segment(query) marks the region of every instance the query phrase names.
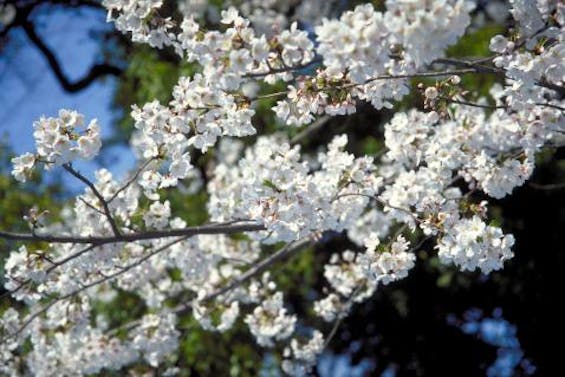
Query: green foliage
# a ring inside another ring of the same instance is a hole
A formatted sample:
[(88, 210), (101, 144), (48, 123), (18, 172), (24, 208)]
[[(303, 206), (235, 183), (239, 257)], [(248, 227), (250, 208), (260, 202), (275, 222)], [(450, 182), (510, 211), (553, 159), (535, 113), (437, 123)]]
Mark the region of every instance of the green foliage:
[(170, 201), (171, 208), (174, 208), (174, 212), (187, 222), (188, 226), (199, 225), (207, 221), (208, 216), (206, 209), (206, 205), (208, 198), (207, 193), (202, 191), (195, 194), (189, 195), (184, 194), (181, 190), (172, 190), (164, 193), (164, 199)]
[(180, 76), (194, 74), (195, 66), (189, 63), (181, 62), (174, 56), (169, 56), (149, 47), (135, 45), (128, 54), (129, 64), (119, 83), (114, 99), (114, 107), (120, 113), (114, 138), (109, 142), (126, 142), (133, 129), (133, 121), (129, 115), (130, 110), (132, 105), (142, 106), (146, 103), (157, 100), (164, 104), (168, 103), (172, 98), (172, 90)]
[[(0, 228), (16, 231), (29, 231), (28, 227), (23, 218), (32, 207), (36, 206), (40, 211), (48, 210), (48, 220), (57, 220), (60, 208), (56, 203), (62, 198), (63, 191), (60, 185), (55, 182), (49, 183), (45, 182), (42, 175), (38, 173), (34, 174), (31, 180), (25, 184), (16, 181), (10, 173), (12, 153), (8, 147), (0, 143), (0, 186)], [(4, 240), (0, 238), (0, 251), (6, 252), (10, 245)]]
[(248, 377), (258, 375), (263, 356), (260, 348), (255, 346), (254, 341), (249, 335), (246, 325), (238, 324), (231, 330), (223, 334), (212, 333), (201, 329), (190, 313), (183, 319), (182, 326), (186, 330), (182, 336), (178, 364), (183, 366), (180, 376), (219, 376)]

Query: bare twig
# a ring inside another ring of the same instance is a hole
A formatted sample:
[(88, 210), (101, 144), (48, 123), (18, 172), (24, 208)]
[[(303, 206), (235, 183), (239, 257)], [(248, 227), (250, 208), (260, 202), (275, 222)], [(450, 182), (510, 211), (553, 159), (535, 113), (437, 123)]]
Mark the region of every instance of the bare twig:
[[(491, 66), (484, 65), (482, 64), (483, 60), (473, 61), (464, 60), (452, 58), (441, 58), (434, 61), (434, 63), (438, 63), (462, 67), (472, 68), (475, 72), (480, 73), (487, 73), (500, 74), (504, 75), (506, 71), (503, 69)], [(488, 59), (490, 60), (494, 58), (494, 57)]]
[(563, 183), (545, 184), (541, 184), (533, 182), (529, 182), (528, 185), (533, 188), (539, 190), (549, 191), (556, 190), (565, 189), (565, 182)]
[(114, 235), (118, 236), (122, 235), (110, 211), (108, 203), (92, 182), (72, 167), (72, 165), (67, 163), (63, 165), (63, 168), (72, 175), (88, 186), (92, 192), (98, 199), (103, 208), (104, 213), (113, 231)]
[(139, 176), (151, 162), (155, 161), (157, 159), (154, 157), (147, 160), (140, 166), (132, 177), (121, 187), (109, 198), (107, 202), (110, 203), (123, 191), (129, 187), (132, 183), (136, 181)]
[[(467, 106), (477, 107), (482, 108), (495, 110), (498, 109), (508, 109), (508, 106), (500, 105), (495, 105), (495, 106), (480, 104), (478, 103), (459, 100), (444, 97), (440, 97), (443, 99), (451, 103)], [(547, 107), (553, 108), (558, 110), (565, 111), (565, 108), (559, 106), (554, 104), (548, 103), (535, 103), (536, 106)]]
[(361, 289), (363, 285), (358, 285), (351, 294), (346, 303), (343, 310), (339, 314), (334, 323), (330, 332), (326, 338), (325, 343), (324, 341), (323, 349), (327, 348), (327, 347), (335, 336), (341, 324), (347, 315), (347, 313), (350, 309), (354, 299), (357, 294)]
[[(221, 295), (226, 293), (240, 286), (264, 271), (275, 263), (285, 258), (298, 252), (308, 245), (312, 240), (308, 238), (299, 241), (287, 244), (279, 250), (260, 261), (241, 275), (232, 281), (227, 285), (212, 292), (203, 298), (202, 301), (209, 301), (214, 299)], [(110, 330), (106, 335), (113, 335), (119, 331), (133, 328), (139, 325), (140, 320), (134, 320)], [(191, 302), (185, 302), (174, 307), (171, 311), (177, 314), (182, 314), (193, 307)]]
[(295, 144), (299, 143), (306, 138), (316, 132), (324, 126), (331, 118), (329, 115), (324, 115), (319, 118), (314, 122), (309, 125), (302, 131), (292, 138), (290, 142), (291, 144)]
[(279, 68), (273, 68), (269, 66), (269, 71), (262, 73), (249, 73), (242, 76), (245, 78), (258, 78), (273, 74), (282, 73), (293, 71), (296, 71), (313, 66), (313, 65), (318, 64), (322, 62), (322, 58), (314, 59), (308, 63), (304, 64), (300, 64), (295, 66), (287, 66)]
[(390, 204), (386, 201), (380, 197), (361, 193), (343, 193), (345, 194), (340, 194), (335, 197), (334, 200), (337, 200), (343, 197), (354, 196), (359, 196), (368, 198), (376, 201), (385, 207), (403, 212), (410, 216), (417, 224), (423, 222), (415, 215), (409, 210), (404, 208), (395, 206)]
[[(469, 61), (450, 58), (442, 58), (435, 61), (437, 63), (446, 64), (463, 67), (468, 67), (474, 70), (478, 73), (491, 73), (501, 75), (505, 77), (513, 78), (506, 76), (507, 71), (501, 68), (483, 65), (476, 61)], [(565, 96), (565, 87), (560, 86), (549, 82), (546, 80), (541, 80), (536, 82), (537, 86), (545, 87), (549, 89), (553, 90), (560, 94), (560, 96)]]
[(453, 99), (444, 97), (439, 97), (449, 102), (450, 103), (468, 106), (481, 108), (494, 110), (499, 109), (504, 109), (507, 107), (505, 106), (494, 106), (482, 104), (471, 102)]
[(301, 250), (313, 241), (309, 237), (302, 240), (293, 242), (292, 242), (260, 261), (235, 279), (227, 285), (209, 294), (202, 299), (202, 301), (209, 301), (236, 288), (264, 271), (273, 264), (280, 260)]

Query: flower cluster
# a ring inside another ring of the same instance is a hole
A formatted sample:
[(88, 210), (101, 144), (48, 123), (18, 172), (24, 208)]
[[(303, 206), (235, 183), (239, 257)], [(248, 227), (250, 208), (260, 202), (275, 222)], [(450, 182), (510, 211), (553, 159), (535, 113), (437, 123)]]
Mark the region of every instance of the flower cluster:
[(408, 275), (408, 271), (414, 267), (415, 257), (414, 253), (408, 252), (409, 244), (401, 234), (391, 245), (390, 249), (379, 252), (376, 248), (378, 245), (378, 238), (374, 237), (369, 239), (367, 243), (367, 248), (366, 252), (358, 256), (358, 262), (364, 269), (369, 278), (386, 285), (393, 281), (404, 278)]
[[(406, 2), (387, 1), (387, 12), (377, 12), (371, 4), (358, 5), (354, 10), (345, 12), (338, 21), (325, 19), (315, 29), (318, 42), (317, 53), (323, 57), (324, 69), (319, 71), (313, 78), (301, 80), (298, 88), (291, 87), (286, 100), (280, 101), (274, 110), (288, 125), (297, 125), (308, 124), (314, 119), (313, 115), (324, 112), (331, 115), (348, 114), (355, 111), (356, 99), (368, 101), (377, 109), (392, 107), (391, 99), (398, 100), (408, 93), (407, 81), (401, 76), (411, 74), (423, 66), (442, 56), (444, 50), (461, 36), (470, 22), (469, 12), (473, 9), (472, 3), (464, 0), (452, 0), (438, 3), (426, 1)], [(381, 80), (388, 76), (400, 76), (395, 79)]]
[(356, 158), (343, 150), (347, 142), (346, 136), (338, 136), (330, 143), (327, 153), (320, 153), (317, 161), (319, 169), (315, 170), (305, 162), (301, 162), (298, 146), (291, 147), (286, 140), (275, 137), (261, 137), (252, 149), (248, 149), (236, 168), (220, 164), (216, 168), (213, 180), (208, 184), (208, 190), (211, 195), (208, 208), (212, 219), (216, 221), (225, 221), (231, 218), (245, 218), (262, 222), (268, 230), (266, 234), (256, 234), (264, 242), (294, 241), (307, 236), (315, 231), (332, 230), (340, 231), (356, 220), (366, 207), (369, 198), (378, 188), (382, 180), (374, 174), (374, 167), (370, 157)]
[(37, 162), (42, 162), (47, 169), (68, 163), (77, 158), (91, 159), (97, 155), (101, 147), (100, 128), (95, 118), (84, 128), (84, 116), (76, 111), (66, 110), (60, 110), (58, 118), (42, 118), (34, 123), (34, 131), (33, 135), (36, 143), (37, 154), (27, 153), (12, 160), (14, 167), (12, 173), (18, 181), (25, 182)]
[(562, 89), (565, 82), (565, 70), (563, 63), (565, 56), (565, 49), (563, 45), (565, 30), (565, 5), (560, 2), (537, 2), (517, 0), (511, 2), (512, 6), (511, 12), (518, 23), (519, 29), (519, 35), (510, 40), (501, 34), (493, 37), (490, 44), (490, 49), (498, 54), (493, 61), (497, 67), (503, 68), (508, 84), (504, 91), (504, 102), (514, 110), (528, 112), (540, 112), (536, 104), (546, 102), (546, 98), (551, 98), (553, 103), (557, 105), (562, 101), (563, 93)]
[(283, 340), (291, 336), (294, 330), (295, 324), (297, 320), (295, 316), (287, 314), (283, 304), (283, 297), (282, 292), (277, 292), (263, 301), (261, 305), (256, 307), (251, 314), (247, 315), (244, 322), (248, 325), (251, 332), (255, 337), (259, 345), (264, 346), (274, 346), (274, 340)]
[(146, 43), (153, 47), (162, 48), (165, 46), (175, 45), (175, 35), (171, 31), (174, 25), (171, 18), (164, 18), (158, 17), (155, 13), (163, 4), (163, 0), (103, 0), (102, 5), (108, 10), (107, 17), (107, 21), (113, 21), (117, 29), (122, 32), (130, 34), (133, 42)]
[(287, 359), (282, 362), (282, 368), (285, 373), (292, 376), (306, 376), (317, 361), (317, 357), (321, 354), (324, 348), (324, 339), (323, 335), (320, 331), (315, 330), (310, 340), (302, 345), (297, 339), (291, 339), (290, 348), (285, 348), (284, 355)]
[(511, 249), (514, 243), (514, 237), (511, 235), (503, 235), (500, 228), (486, 225), (477, 215), (470, 219), (463, 219), (457, 222), (446, 231), (446, 235), (439, 240), (437, 247), (440, 259), (445, 263), (454, 263), (463, 270), (474, 270), (478, 268), (484, 273), (488, 273), (494, 270), (501, 269), (505, 261), (513, 257)]

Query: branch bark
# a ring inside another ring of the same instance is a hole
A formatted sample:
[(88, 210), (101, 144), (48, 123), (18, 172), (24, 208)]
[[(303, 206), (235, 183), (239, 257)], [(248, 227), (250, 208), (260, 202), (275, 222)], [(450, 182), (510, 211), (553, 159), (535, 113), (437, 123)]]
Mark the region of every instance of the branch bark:
[(97, 246), (110, 243), (131, 242), (161, 238), (177, 237), (182, 236), (192, 236), (202, 234), (231, 234), (243, 232), (249, 232), (266, 230), (264, 226), (253, 221), (233, 221), (221, 223), (212, 223), (179, 229), (171, 229), (159, 231), (149, 231), (109, 236), (93, 236), (85, 237), (68, 235), (41, 235), (30, 233), (20, 233), (0, 231), (0, 238), (16, 241), (29, 241), (57, 243), (93, 244)]
[(124, 71), (120, 68), (107, 63), (95, 64), (86, 75), (77, 81), (73, 82), (65, 75), (58, 59), (37, 33), (33, 24), (30, 20), (25, 20), (22, 24), (23, 29), (30, 40), (38, 49), (42, 53), (51, 69), (64, 90), (70, 93), (75, 93), (85, 88), (99, 78), (107, 75), (114, 76), (119, 76)]

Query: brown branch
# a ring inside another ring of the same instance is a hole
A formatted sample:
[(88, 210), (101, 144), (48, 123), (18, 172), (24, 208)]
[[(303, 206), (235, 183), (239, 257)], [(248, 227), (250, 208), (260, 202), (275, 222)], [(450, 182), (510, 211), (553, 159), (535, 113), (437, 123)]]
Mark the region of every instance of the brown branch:
[[(303, 249), (307, 244), (313, 242), (307, 238), (306, 239), (285, 245), (284, 247), (273, 254), (258, 262), (258, 263), (234, 280), (229, 284), (214, 291), (202, 299), (202, 301), (209, 301), (243, 284), (252, 278), (256, 276), (278, 261)], [(107, 335), (111, 336), (116, 334), (119, 330), (128, 330), (136, 327), (140, 324), (141, 320), (137, 319), (114, 328), (107, 332)], [(185, 302), (171, 309), (172, 312), (181, 315), (192, 308), (192, 302)]]
[[(315, 92), (319, 92), (340, 90), (365, 85), (378, 80), (398, 79), (402, 79), (426, 77), (438, 77), (474, 73), (494, 73), (492, 72), (477, 72), (477, 70), (473, 68), (468, 68), (468, 69), (437, 71), (423, 72), (410, 74), (388, 75), (382, 75), (373, 77), (368, 79), (362, 83), (352, 83), (331, 87), (315, 89), (311, 89)], [(253, 101), (264, 99), (280, 97), (288, 94), (289, 91), (281, 91), (267, 94), (254, 98)]]
[[(481, 64), (483, 60), (475, 61), (471, 61), (452, 58), (441, 58), (434, 61), (434, 63), (444, 64), (456, 66), (461, 67), (471, 68), (477, 72), (482, 73), (488, 73), (499, 74), (503, 75), (507, 72), (503, 69), (498, 68)], [(495, 58), (493, 57), (488, 60)]]
[(41, 235), (30, 233), (20, 233), (0, 231), (0, 238), (16, 241), (30, 241), (58, 243), (93, 244), (97, 246), (111, 243), (130, 242), (182, 236), (192, 236), (202, 234), (230, 234), (265, 230), (264, 226), (253, 221), (238, 220), (222, 223), (212, 223), (179, 229), (173, 229), (154, 231), (149, 231), (109, 236), (87, 236), (89, 237), (58, 235)]
[(355, 289), (351, 294), (344, 306), (342, 311), (338, 314), (330, 332), (326, 338), (325, 343), (324, 341), (323, 349), (327, 348), (337, 333), (338, 330), (343, 321), (346, 317), (353, 304), (355, 298), (357, 294), (361, 291), (362, 285), (358, 285)]
[(499, 109), (503, 109), (507, 108), (506, 106), (502, 106), (498, 105), (494, 106), (465, 101), (453, 99), (445, 97), (440, 97), (440, 98), (449, 102), (450, 103), (466, 106), (476, 107), (481, 108), (494, 110)]
[(315, 121), (309, 125), (302, 131), (292, 138), (290, 142), (291, 144), (295, 144), (299, 143), (310, 136), (315, 133), (326, 125), (326, 123), (332, 118), (328, 115), (324, 115), (319, 118)]
[[(458, 104), (460, 105), (476, 107), (495, 110), (498, 109), (508, 109), (510, 106), (498, 105), (493, 105), (495, 106), (481, 104), (473, 102), (469, 102), (465, 101), (452, 99), (445, 97), (439, 97), (442, 99), (454, 104)], [(548, 103), (543, 103), (535, 103), (534, 105), (543, 107), (547, 107), (563, 111), (565, 111), (565, 108), (554, 104)]]
[[(442, 59), (438, 59), (434, 62), (438, 63), (451, 65), (463, 67), (468, 67), (474, 70), (479, 73), (491, 73), (501, 75), (508, 78), (512, 79), (512, 77), (506, 76), (507, 71), (505, 69), (489, 66), (484, 65), (477, 62), (448, 58), (444, 58)], [(557, 92), (561, 97), (565, 96), (565, 87), (564, 87), (551, 83), (544, 79), (543, 79), (536, 82), (536, 85), (550, 89)]]
[(541, 190), (548, 191), (556, 190), (565, 189), (565, 183), (544, 184), (534, 183), (536, 182), (529, 182), (528, 185), (533, 188), (537, 190)]
[(287, 72), (296, 71), (310, 67), (316, 64), (322, 63), (322, 59), (319, 57), (307, 63), (294, 66), (286, 66), (279, 68), (273, 68), (269, 66), (269, 71), (261, 73), (260, 72), (254, 73), (247, 73), (241, 77), (248, 78), (259, 78), (264, 77), (268, 75)]

